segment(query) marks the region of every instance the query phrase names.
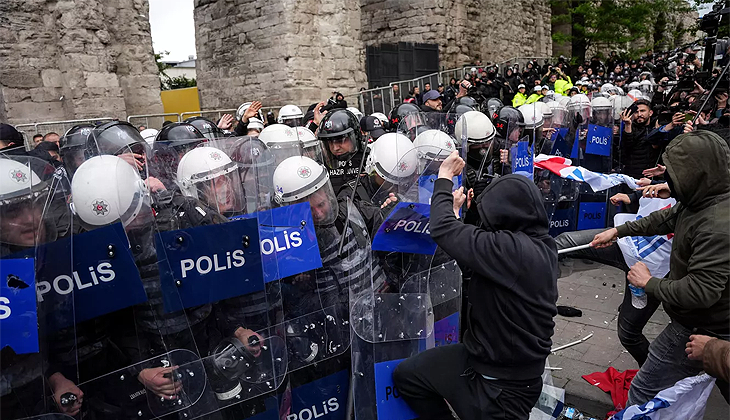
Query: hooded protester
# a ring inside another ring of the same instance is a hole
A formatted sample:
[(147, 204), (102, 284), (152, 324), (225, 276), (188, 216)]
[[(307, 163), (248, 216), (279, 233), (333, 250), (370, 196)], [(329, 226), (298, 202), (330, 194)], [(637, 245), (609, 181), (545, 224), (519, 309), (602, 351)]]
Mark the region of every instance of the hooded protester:
[[(666, 168), (665, 177), (672, 195), (679, 203), (668, 209), (656, 211), (646, 217), (597, 234), (591, 245), (595, 247), (608, 246), (619, 237), (665, 235), (674, 233), (670, 261), (670, 270), (666, 278), (654, 278), (644, 263), (639, 262), (632, 267), (627, 277), (633, 286), (645, 289), (647, 295), (659, 299), (672, 321), (650, 345), (648, 358), (632, 381), (627, 405), (642, 404), (653, 398), (658, 392), (671, 386), (681, 379), (698, 374), (704, 368), (701, 361), (688, 359), (684, 348), (691, 334), (702, 334), (727, 340), (730, 336), (730, 253), (730, 159), (730, 149), (725, 141), (714, 133), (701, 130), (676, 137), (667, 147), (662, 157)], [(728, 400), (728, 384), (718, 380), (717, 385)], [(668, 194), (657, 194), (662, 198), (668, 198)]]
[(469, 287), (469, 308), (466, 320), (468, 327), (463, 343), (437, 347), (403, 361), (394, 371), (393, 380), (401, 395), (421, 419), (438, 419), (451, 418), (450, 405), (460, 419), (480, 419), (504, 418), (505, 412), (510, 413), (510, 418), (526, 418), (540, 396), (542, 385), (541, 377), (550, 348), (556, 313), (558, 264), (556, 243), (548, 234), (548, 220), (540, 192), (533, 182), (519, 175), (507, 175), (492, 182), (478, 198), (477, 206), (483, 227), (462, 224), (455, 215), (464, 201), (462, 189), (452, 194), (452, 176), (461, 173), (464, 163), (455, 151), (442, 165), (435, 183), (431, 209), (431, 235), (435, 242), (461, 265), (471, 268), (474, 272)]

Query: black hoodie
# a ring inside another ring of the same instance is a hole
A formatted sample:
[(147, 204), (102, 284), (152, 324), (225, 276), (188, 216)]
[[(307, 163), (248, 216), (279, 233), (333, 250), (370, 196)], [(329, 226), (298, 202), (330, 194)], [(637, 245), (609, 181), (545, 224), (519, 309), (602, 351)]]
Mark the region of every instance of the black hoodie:
[(515, 380), (535, 379), (543, 373), (545, 361), (550, 352), (554, 325), (553, 318), (556, 314), (558, 265), (556, 242), (548, 235), (549, 226), (541, 195), (534, 183), (522, 176), (510, 174), (493, 181), (478, 198), (477, 208), (483, 224), (481, 228), (459, 222), (453, 212), (452, 181), (440, 178), (435, 182), (431, 208), (431, 235), (437, 244), (460, 264), (474, 270), (468, 289), (469, 305), (464, 343), (470, 356), (469, 363), (480, 374), (500, 379)]

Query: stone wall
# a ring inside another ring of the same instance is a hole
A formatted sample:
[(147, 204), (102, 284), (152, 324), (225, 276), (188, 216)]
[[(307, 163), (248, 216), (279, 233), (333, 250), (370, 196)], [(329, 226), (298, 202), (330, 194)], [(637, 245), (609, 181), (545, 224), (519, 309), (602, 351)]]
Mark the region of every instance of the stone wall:
[(162, 112), (157, 70), (152, 49), (148, 17), (148, 4), (146, 0), (85, 0), (63, 1), (29, 0), (3, 0), (0, 4), (0, 120), (14, 124), (99, 117), (125, 118), (129, 114), (152, 113)]
[(439, 44), (440, 67), (448, 69), (479, 61), (485, 62), (498, 62), (517, 56), (550, 56), (552, 52), (550, 4), (548, 0), (399, 0), (361, 0), (362, 8), (361, 18), (363, 42), (367, 45), (403, 42)]
[(246, 101), (261, 99), (267, 104), (306, 104), (329, 97), (334, 89), (348, 95), (367, 85), (365, 73), (365, 46), (405, 42), (439, 44), (440, 67), (451, 68), (479, 60), (496, 62), (518, 56), (549, 56), (552, 51), (550, 24), (551, 11), (548, 0), (289, 0), (195, 0), (195, 15), (198, 84), (203, 108), (234, 108)]
[(365, 84), (364, 53), (360, 39), (360, 16), (358, 0), (331, 0), (323, 2), (287, 0), (196, 0), (194, 13), (196, 32), (196, 69), (202, 109), (235, 108), (243, 102), (259, 99), (268, 104), (305, 104), (331, 96), (332, 90), (339, 90), (346, 94), (355, 92), (358, 87)]

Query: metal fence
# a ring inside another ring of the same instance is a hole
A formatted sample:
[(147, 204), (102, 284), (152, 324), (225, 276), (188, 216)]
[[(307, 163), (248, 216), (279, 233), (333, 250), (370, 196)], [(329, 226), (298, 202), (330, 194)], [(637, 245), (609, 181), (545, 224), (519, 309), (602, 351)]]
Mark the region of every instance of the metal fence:
[(111, 121), (115, 119), (111, 117), (102, 117), (100, 118), (81, 119), (60, 121), (41, 122), (26, 124), (22, 124), (15, 126), (21, 133), (24, 136), (25, 146), (27, 150), (32, 150), (35, 146), (31, 138), (37, 134), (43, 135), (54, 132), (61, 136), (72, 127), (78, 124), (87, 123), (94, 123)]
[[(410, 96), (410, 90), (417, 86), (423, 93), (426, 83), (430, 84), (432, 89), (436, 89), (439, 83), (447, 87), (452, 77), (458, 81), (463, 79), (465, 75), (471, 73), (471, 69), (475, 68), (478, 73), (490, 66), (484, 65), (466, 65), (456, 68), (443, 70), (439, 72), (426, 75), (413, 79), (393, 82), (386, 86), (361, 91), (356, 94), (346, 96), (349, 105), (352, 100), (356, 101), (356, 105), (366, 116), (375, 112), (381, 112), (388, 115), (395, 106)], [(507, 66), (518, 65), (521, 70), (529, 61), (536, 60), (541, 65), (552, 57), (516, 57), (496, 63), (501, 72)], [(398, 85), (398, 95), (394, 94), (393, 89), (394, 85)]]
[(356, 97), (357, 104), (350, 104), (349, 100), (347, 105), (355, 106), (363, 112), (363, 114), (368, 115), (378, 112), (388, 115), (394, 106), (401, 102), (399, 97), (398, 102), (394, 97), (391, 85), (390, 86), (376, 88), (360, 91)]
[(143, 126), (160, 130), (165, 120), (176, 122), (182, 121), (180, 114), (174, 113), (161, 113), (159, 114), (153, 114), (131, 115), (127, 117), (127, 122), (128, 122), (136, 127)]
[(216, 123), (221, 119), (223, 115), (228, 114), (232, 115), (235, 119), (237, 109), (232, 109), (205, 110), (198, 111), (180, 113), (181, 122), (191, 117), (201, 116), (206, 118)]

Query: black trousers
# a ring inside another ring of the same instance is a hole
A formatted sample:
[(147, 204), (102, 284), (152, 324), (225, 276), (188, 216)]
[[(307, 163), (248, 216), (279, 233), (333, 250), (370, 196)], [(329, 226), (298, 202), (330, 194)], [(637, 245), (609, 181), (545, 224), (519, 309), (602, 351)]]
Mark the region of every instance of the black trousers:
[(523, 381), (505, 380), (489, 380), (473, 371), (468, 362), (468, 354), (463, 343), (439, 347), (423, 352), (400, 363), (393, 373), (394, 383), (399, 393), (422, 420), (453, 419), (449, 404), (461, 419), (477, 420), (506, 419), (527, 420), (532, 408), (540, 397), (542, 386), (542, 379), (538, 377), (532, 380)]
[[(649, 342), (642, 332), (644, 328), (661, 303), (657, 298), (647, 295), (647, 305), (641, 309), (634, 308), (631, 303), (631, 293), (627, 279), (624, 285), (624, 300), (620, 306), (618, 324), (618, 336), (621, 343), (641, 367), (647, 359), (649, 354)], [(626, 264), (618, 244), (615, 243), (608, 247), (598, 249), (590, 248), (567, 254), (572, 258), (582, 258), (615, 267), (627, 273), (630, 268)], [(556, 237), (557, 249), (562, 249), (589, 243), (597, 233), (604, 232), (605, 228), (564, 233)]]

